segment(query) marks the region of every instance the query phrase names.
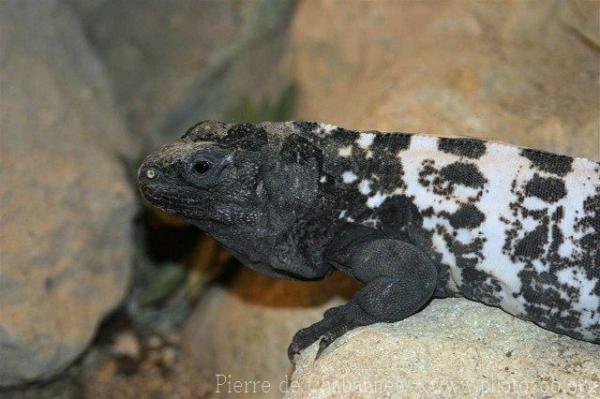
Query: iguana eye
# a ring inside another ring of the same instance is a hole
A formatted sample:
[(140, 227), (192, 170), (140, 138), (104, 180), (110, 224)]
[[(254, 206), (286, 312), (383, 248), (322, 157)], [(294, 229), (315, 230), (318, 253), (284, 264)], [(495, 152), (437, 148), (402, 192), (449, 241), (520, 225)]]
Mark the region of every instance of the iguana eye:
[(193, 167), (194, 172), (201, 175), (207, 172), (211, 169), (213, 165), (210, 161), (204, 160), (200, 160), (195, 163)]

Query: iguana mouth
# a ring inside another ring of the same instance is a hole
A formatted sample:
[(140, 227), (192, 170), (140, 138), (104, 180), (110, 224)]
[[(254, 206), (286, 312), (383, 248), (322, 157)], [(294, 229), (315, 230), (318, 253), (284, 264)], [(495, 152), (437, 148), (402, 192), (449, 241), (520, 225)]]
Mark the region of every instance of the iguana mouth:
[(192, 211), (197, 208), (201, 201), (181, 195), (180, 190), (177, 192), (169, 192), (168, 190), (152, 187), (152, 185), (141, 185), (140, 191), (144, 199), (152, 205), (164, 211), (186, 217), (191, 217), (195, 215)]

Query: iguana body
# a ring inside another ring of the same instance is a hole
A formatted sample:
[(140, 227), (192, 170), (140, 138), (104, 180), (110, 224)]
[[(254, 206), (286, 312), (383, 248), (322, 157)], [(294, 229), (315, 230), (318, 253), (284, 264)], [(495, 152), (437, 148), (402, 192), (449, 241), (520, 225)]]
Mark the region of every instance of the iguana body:
[(327, 311), (323, 320), (297, 333), (290, 347), (290, 356), (320, 338), (322, 349), (350, 328), (382, 321), (392, 322), (411, 316), (433, 296), (461, 295), (494, 306), (553, 331), (596, 343), (600, 342), (600, 165), (595, 162), (479, 140), (396, 133), (358, 132), (312, 122), (298, 122), (227, 125), (217, 122), (203, 122), (190, 129), (179, 141), (149, 156), (140, 170), (140, 184), (145, 197), (156, 206), (181, 215), (222, 242), (243, 263), (266, 274), (284, 278), (320, 279), (337, 267), (366, 284), (348, 304)]

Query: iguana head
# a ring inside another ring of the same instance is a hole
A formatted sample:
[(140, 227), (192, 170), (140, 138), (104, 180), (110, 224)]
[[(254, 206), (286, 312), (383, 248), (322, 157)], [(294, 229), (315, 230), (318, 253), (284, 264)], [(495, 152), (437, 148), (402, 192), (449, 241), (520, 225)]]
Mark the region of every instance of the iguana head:
[(138, 170), (138, 180), (142, 195), (153, 205), (170, 213), (181, 216), (219, 240), (242, 262), (262, 273), (277, 277), (318, 278), (325, 273), (325, 266), (314, 262), (312, 254), (298, 247), (293, 234), (302, 220), (322, 198), (318, 185), (320, 166), (317, 157), (305, 152), (287, 163), (286, 147), (293, 135), (284, 123), (267, 126), (245, 124), (231, 125), (213, 121), (204, 121), (188, 130), (181, 139), (149, 155)]
[(225, 225), (236, 224), (243, 229), (248, 222), (256, 222), (257, 213), (263, 200), (258, 186), (259, 174), (258, 152), (245, 151), (223, 145), (221, 135), (225, 125), (217, 122), (205, 122), (192, 128), (179, 140), (163, 147), (146, 158), (138, 172), (138, 180), (143, 195), (153, 205), (168, 212), (181, 216), (191, 221), (215, 223)]

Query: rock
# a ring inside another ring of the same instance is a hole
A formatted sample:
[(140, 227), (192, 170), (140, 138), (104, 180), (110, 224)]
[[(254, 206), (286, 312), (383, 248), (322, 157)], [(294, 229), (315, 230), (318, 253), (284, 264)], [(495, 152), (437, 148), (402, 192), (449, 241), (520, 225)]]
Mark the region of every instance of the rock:
[(549, 332), (513, 317), (500, 310), (462, 299), (437, 299), (421, 312), (403, 321), (392, 324), (378, 324), (353, 330), (334, 342), (317, 361), (313, 360), (319, 345), (314, 344), (304, 352), (296, 366), (286, 398), (311, 398), (352, 397), (369, 398), (392, 397), (412, 398), (433, 397), (478, 397), (495, 398), (518, 397), (597, 397), (600, 392), (600, 346), (572, 339)]
[(593, 3), (582, 0), (576, 0), (563, 4), (559, 13), (561, 20), (578, 34), (582, 40), (586, 41), (593, 46), (600, 50), (600, 18), (598, 18), (598, 5)]
[(139, 362), (135, 366), (135, 370), (124, 369), (122, 364), (119, 360), (112, 358), (103, 358), (93, 370), (87, 370), (79, 379), (80, 393), (72, 398), (93, 399), (134, 398), (209, 398), (214, 397), (214, 379), (209, 370), (197, 368), (184, 354), (178, 353), (171, 348), (158, 351), (151, 351), (140, 358)]
[(158, 349), (163, 345), (163, 341), (162, 340), (159, 336), (154, 335), (150, 337), (149, 337), (146, 343), (147, 347), (150, 349)]
[(322, 121), (357, 129), (424, 132), (437, 134), (477, 136), (596, 160), (600, 160), (600, 98), (598, 88), (600, 83), (597, 18), (600, 8), (598, 3), (553, 1), (482, 3), (445, 2), (441, 3), (413, 2), (406, 3), (384, 2), (374, 5), (364, 1), (345, 5), (335, 1), (301, 1), (293, 23), (292, 36), (294, 76), (298, 86), (298, 118)]
[(1, 198), (0, 217), (0, 245), (2, 252), (0, 285), (0, 387), (45, 379), (59, 372), (79, 356), (91, 341), (102, 318), (120, 302), (128, 285), (130, 270), (130, 228), (134, 207), (134, 197), (118, 159), (119, 154), (131, 154), (133, 149), (123, 122), (116, 111), (103, 67), (89, 47), (76, 17), (58, 1), (5, 1), (0, 4), (0, 129), (2, 136), (0, 163)]
[[(319, 320), (327, 308), (340, 304), (351, 296), (358, 286), (356, 282), (338, 273), (325, 281), (309, 283), (305, 282), (273, 280), (243, 267), (226, 286), (216, 286), (207, 292), (184, 327), (182, 334), (182, 351), (190, 357), (198, 368), (212, 370), (215, 375), (229, 376), (227, 381), (269, 381), (271, 387), (266, 391), (260, 388), (259, 396), (278, 398), (283, 394), (281, 388), (289, 382), (288, 373), (292, 371), (287, 355), (287, 348), (295, 331)], [(226, 384), (220, 388), (228, 393)]]
[(243, 2), (230, 0), (211, 2), (180, 0), (156, 2), (136, 1), (123, 2), (119, 0), (90, 1), (70, 0), (83, 19), (90, 39), (104, 60), (115, 83), (119, 107), (123, 110), (133, 131), (151, 147), (176, 139), (188, 128), (202, 119), (233, 118), (232, 111), (246, 99), (259, 103), (265, 99), (274, 99), (289, 83), (286, 60), (287, 29), (294, 5), (293, 0), (276, 1), (262, 0)]
[(113, 345), (111, 349), (112, 354), (116, 356), (128, 357), (134, 360), (138, 359), (140, 355), (141, 350), (139, 341), (133, 332), (123, 332), (118, 335), (117, 336)]
[(161, 356), (162, 354), (161, 360), (165, 366), (166, 367), (170, 368), (174, 368), (176, 364), (178, 359), (178, 355), (174, 348), (165, 348), (162, 352)]

